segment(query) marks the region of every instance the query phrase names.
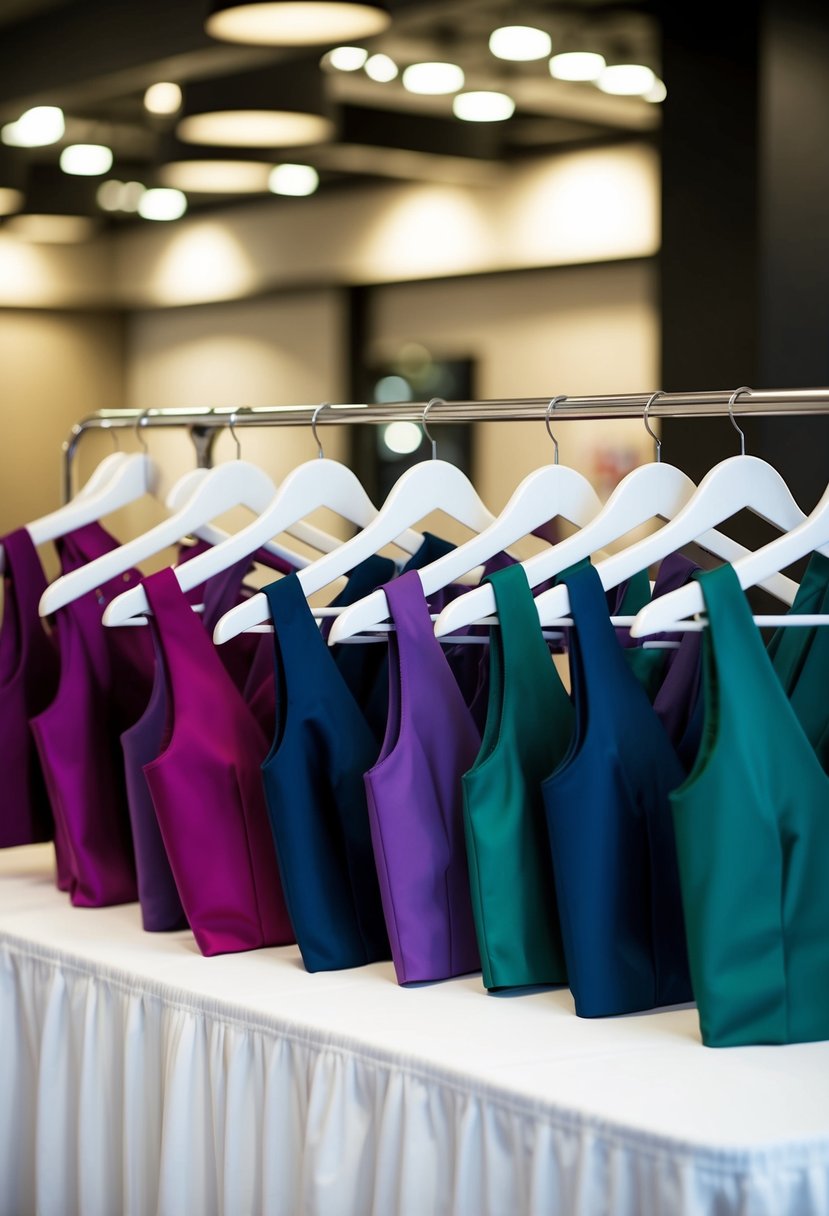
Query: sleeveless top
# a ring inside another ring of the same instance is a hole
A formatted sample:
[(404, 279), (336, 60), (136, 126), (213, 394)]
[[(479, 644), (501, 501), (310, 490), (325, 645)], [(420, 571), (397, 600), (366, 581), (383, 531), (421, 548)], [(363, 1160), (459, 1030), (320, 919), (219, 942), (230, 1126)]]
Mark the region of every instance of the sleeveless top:
[[(105, 629), (100, 620), (107, 603), (142, 577), (131, 569), (58, 611), (55, 624), (60, 654), (60, 674), (56, 693), (48, 706), (32, 719), (31, 727), (36, 740), (55, 819), (55, 841), (59, 886), (69, 891), (73, 905), (94, 907), (135, 901), (137, 893), (133, 848), (128, 814), (120, 735), (142, 713), (150, 693), (153, 670), (152, 643), (146, 629)], [(118, 543), (96, 522), (69, 534), (55, 542), (65, 574), (118, 547)]]
[(487, 577), (495, 596), (500, 626), (491, 632), (489, 700), (484, 739), (474, 764), (463, 778), (465, 828), (473, 908), (485, 986), (489, 989), (526, 985), (566, 983), (566, 973), (540, 785), (565, 752), (571, 737), (573, 710), (544, 640), (523, 566), (514, 564)]
[(364, 775), (374, 853), (385, 917), (398, 983), (438, 980), (480, 969), (471, 905), (463, 823), (461, 778), (473, 763), (480, 744), (479, 735), (437, 638), (417, 574), (410, 571), (384, 586), (395, 630), (389, 634), (389, 716), (383, 747), (376, 764)]
[(292, 942), (293, 934), (282, 895), (258, 768), (268, 745), (202, 625), (193, 612), (171, 569), (164, 569), (143, 580), (153, 615), (151, 625), (165, 669), (169, 702), (161, 755), (143, 767), (182, 906), (201, 952), (209, 956)]
[(829, 852), (829, 782), (773, 668), (733, 569), (727, 565), (699, 576), (709, 624), (704, 636), (704, 734), (697, 765), (671, 798), (687, 927), (689, 955), (703, 1041), (710, 1046), (804, 1042), (829, 1038), (829, 887), (825, 875)]
[(590, 1017), (620, 1014), (688, 1001), (691, 997), (678, 871), (668, 796), (685, 778), (679, 760), (641, 685), (628, 667), (609, 620), (599, 576), (587, 561), (564, 572), (560, 580), (568, 587), (572, 617), (570, 653), (575, 725), (571, 746), (559, 767), (544, 783), (543, 790), (569, 980), (578, 1015)]
[[(829, 661), (829, 629), (825, 626), (780, 628), (769, 643), (769, 652), (776, 672), (797, 716), (825, 771), (829, 772)], [(829, 614), (829, 558), (816, 551), (812, 556), (790, 612), (794, 614)]]
[(36, 549), (27, 531), (23, 529), (8, 534), (2, 540), (5, 556), (2, 626), (0, 630), (0, 769), (3, 775), (3, 797), (0, 803), (0, 848), (50, 840), (53, 836), (53, 818), (40, 763), (29, 723), (51, 701), (57, 686), (59, 663), (55, 642), (45, 630), (38, 612), (38, 603), (47, 583)]
[[(156, 642), (155, 674), (149, 701), (141, 717), (121, 736), (129, 813), (135, 854), (138, 893), (144, 930), (152, 932), (164, 932), (186, 927), (187, 923), (163, 841), (143, 768), (159, 755), (168, 712), (169, 691), (164, 660)], [(190, 606), (203, 601), (205, 611), (199, 618), (209, 637), (220, 616), (240, 599), (242, 579), (250, 567), (250, 560), (246, 558), (185, 595)], [(259, 635), (240, 635), (217, 653), (237, 687), (245, 678), (245, 665), (252, 661), (254, 652), (249, 643), (259, 641)], [(179, 554), (179, 565), (211, 547), (199, 542)]]
[(310, 971), (345, 969), (391, 957), (372, 848), (363, 776), (377, 757), (377, 744), (322, 636), (295, 574), (265, 587), (273, 621), (277, 724), (272, 748), (262, 767), (269, 814), (287, 904), (305, 966)]

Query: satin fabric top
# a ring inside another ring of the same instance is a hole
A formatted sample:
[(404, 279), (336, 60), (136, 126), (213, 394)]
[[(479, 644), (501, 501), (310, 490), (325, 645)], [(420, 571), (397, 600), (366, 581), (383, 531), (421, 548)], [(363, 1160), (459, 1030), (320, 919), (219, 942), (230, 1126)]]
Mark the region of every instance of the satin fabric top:
[[(31, 722), (55, 818), (55, 842), (59, 886), (69, 891), (73, 905), (94, 907), (135, 901), (137, 893), (132, 840), (128, 814), (120, 735), (141, 714), (149, 697), (153, 673), (152, 645), (147, 629), (105, 629), (100, 620), (108, 602), (141, 579), (138, 571), (130, 569), (58, 611), (55, 624), (60, 652), (60, 677), (55, 697)], [(118, 542), (95, 522), (56, 541), (62, 572), (67, 573), (118, 547)]]
[(225, 669), (201, 621), (194, 614), (171, 569), (164, 569), (146, 578), (143, 583), (153, 614), (151, 623), (166, 670), (169, 703), (162, 754), (143, 767), (181, 903), (202, 954), (209, 955), (242, 951), (293, 941), (293, 933), (285, 905), (267, 819), (259, 767), (268, 745), (241, 695)]
[(675, 848), (668, 796), (685, 779), (682, 766), (644, 691), (629, 668), (609, 620), (599, 576), (588, 561), (563, 572), (560, 579), (568, 588), (572, 618), (570, 658), (575, 727), (569, 750), (556, 771), (542, 784), (569, 981), (578, 1015), (589, 1017), (627, 1013), (691, 1000), (691, 994)]
[[(144, 929), (154, 933), (184, 928), (187, 922), (164, 845), (150, 793), (143, 770), (159, 753), (167, 719), (169, 696), (166, 667), (156, 641), (155, 671), (151, 695), (143, 714), (121, 737), (129, 811), (135, 855), (138, 892)], [(210, 637), (219, 618), (243, 598), (242, 581), (250, 568), (250, 559), (246, 558), (185, 594), (189, 604), (203, 603), (203, 612), (198, 618)], [(260, 636), (243, 634), (218, 650), (219, 657), (237, 687), (243, 684)], [(210, 549), (207, 543), (199, 542), (179, 553), (179, 565)]]
[(474, 916), (485, 986), (489, 989), (526, 985), (565, 983), (567, 979), (540, 784), (565, 753), (572, 732), (573, 710), (545, 642), (523, 566), (512, 565), (487, 577), (494, 593), (500, 625), (491, 631), (489, 701), (483, 742), (474, 764), (463, 778), (465, 830)]
[(371, 842), (363, 776), (376, 760), (377, 743), (321, 635), (296, 576), (291, 575), (264, 588), (273, 620), (277, 722), (273, 746), (262, 767), (270, 820), (287, 903), (305, 966), (310, 971), (344, 969), (391, 957)]
[(727, 565), (699, 576), (708, 620), (704, 641), (705, 731), (696, 767), (671, 797), (686, 919), (690, 961), (703, 1041), (710, 1046), (795, 1043), (829, 1038), (829, 884), (825, 878), (829, 853), (829, 782), (768, 657), (733, 569)]
[(0, 771), (3, 775), (3, 796), (0, 802), (0, 848), (50, 840), (53, 835), (53, 818), (35, 742), (28, 722), (45, 708), (54, 695), (58, 680), (59, 660), (54, 641), (44, 628), (38, 610), (38, 603), (47, 583), (36, 549), (27, 531), (23, 528), (2, 538), (5, 557), (3, 592), (3, 618), (0, 630)]
[[(826, 626), (780, 628), (769, 643), (769, 652), (776, 672), (797, 716), (825, 771), (829, 771), (829, 630)], [(812, 556), (790, 612), (794, 614), (829, 614), (829, 558), (816, 551)]]
[(389, 715), (383, 747), (377, 763), (364, 775), (374, 853), (385, 917), (398, 983), (439, 980), (477, 970), (480, 966), (472, 914), (464, 837), (461, 778), (473, 763), (480, 744), (479, 734), (436, 636), (418, 575), (411, 571), (384, 586), (395, 630), (389, 634)]

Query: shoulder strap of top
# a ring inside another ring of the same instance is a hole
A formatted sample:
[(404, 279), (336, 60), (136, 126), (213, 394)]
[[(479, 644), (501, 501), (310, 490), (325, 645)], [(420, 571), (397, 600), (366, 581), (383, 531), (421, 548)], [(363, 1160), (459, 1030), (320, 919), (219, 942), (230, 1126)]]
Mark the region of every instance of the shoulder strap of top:
[(483, 580), (492, 586), (499, 622), (491, 631), (489, 700), (481, 756), (487, 756), (491, 752), (506, 723), (517, 719), (523, 704), (537, 705), (540, 697), (549, 699), (548, 712), (552, 714), (556, 700), (569, 701), (554, 665), (542, 632), (524, 567), (517, 563), (493, 572)]
[(429, 609), (420, 580), (415, 571), (410, 571), (389, 582), (384, 587), (395, 629), (390, 635), (390, 646), (399, 659), (401, 681), (411, 694), (418, 690), (424, 691), (430, 696), (446, 696), (462, 702), (462, 694), (447, 663), (440, 643), (435, 636)]
[(296, 574), (286, 576), (267, 585), (263, 589), (268, 601), (275, 632), (274, 637), (275, 644), (282, 653), (282, 661), (287, 671), (295, 667), (309, 673), (309, 665), (318, 661), (326, 646)]
[(782, 729), (784, 720), (790, 719), (800, 734), (800, 728), (784, 689), (768, 655), (745, 594), (731, 565), (724, 564), (713, 570), (699, 572), (693, 576), (699, 581), (703, 596), (708, 624), (703, 641), (706, 672), (706, 727), (712, 714), (716, 714), (718, 729), (722, 729), (724, 718), (721, 709), (728, 705), (733, 709), (730, 721), (744, 723), (746, 732), (752, 732), (752, 722), (775, 722), (775, 730)]

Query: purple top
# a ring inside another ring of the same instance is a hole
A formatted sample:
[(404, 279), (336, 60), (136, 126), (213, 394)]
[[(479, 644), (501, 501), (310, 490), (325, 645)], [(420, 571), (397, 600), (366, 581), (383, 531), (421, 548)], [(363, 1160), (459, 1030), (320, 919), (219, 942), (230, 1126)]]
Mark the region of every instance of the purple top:
[(0, 630), (0, 769), (3, 775), (3, 797), (0, 803), (0, 848), (49, 840), (53, 835), (53, 817), (29, 720), (43, 710), (53, 696), (57, 686), (59, 661), (55, 643), (44, 629), (38, 611), (38, 603), (47, 583), (36, 549), (27, 531), (23, 528), (2, 538), (5, 555), (3, 618)]
[[(119, 735), (143, 710), (149, 696), (153, 670), (152, 645), (147, 629), (108, 630), (101, 623), (102, 612), (110, 600), (141, 579), (138, 571), (130, 570), (62, 608), (55, 619), (60, 652), (60, 677), (55, 697), (31, 722), (53, 808), (59, 886), (69, 890), (74, 905), (99, 906), (133, 901), (138, 897)], [(116, 548), (118, 543), (96, 522), (69, 534), (56, 542), (64, 574)]]
[(389, 709), (386, 733), (380, 757), (365, 776), (372, 840), (384, 913), (399, 983), (442, 979), (476, 970), (480, 965), (472, 914), (463, 823), (462, 774), (473, 765), (481, 740), (434, 630), (418, 576), (413, 570), (386, 584), (385, 589), (396, 630), (389, 635)]

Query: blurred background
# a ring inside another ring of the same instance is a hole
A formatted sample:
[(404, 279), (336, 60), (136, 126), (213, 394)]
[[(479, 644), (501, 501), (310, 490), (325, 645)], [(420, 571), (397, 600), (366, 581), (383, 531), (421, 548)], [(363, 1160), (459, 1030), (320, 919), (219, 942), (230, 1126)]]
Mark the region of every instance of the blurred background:
[[(0, 532), (15, 527), (59, 503), (61, 442), (75, 420), (96, 409), (507, 397), (829, 384), (829, 9), (813, 0), (771, 0), (755, 5), (477, 0), (218, 0), (0, 0)], [(523, 475), (554, 456), (542, 423), (440, 427), (438, 408), (430, 416), (440, 455), (467, 468), (489, 508), (498, 511)], [(806, 510), (826, 487), (829, 419), (757, 420), (747, 428), (748, 451), (773, 460)], [(321, 428), (326, 454), (350, 461), (378, 500), (408, 464), (430, 452), (417, 426), (400, 422), (383, 428)], [(562, 460), (586, 472), (603, 494), (654, 449), (640, 422), (558, 424)], [(697, 477), (739, 445), (726, 419), (664, 425), (664, 456)], [(277, 478), (317, 451), (308, 429), (245, 431), (241, 451)], [(169, 483), (195, 462), (187, 437), (149, 431), (146, 438)], [(83, 439), (76, 472), (81, 479), (113, 445), (105, 434)], [(114, 527), (127, 531), (164, 513), (159, 502), (131, 508)], [(234, 456), (232, 437), (221, 435), (214, 458)]]

